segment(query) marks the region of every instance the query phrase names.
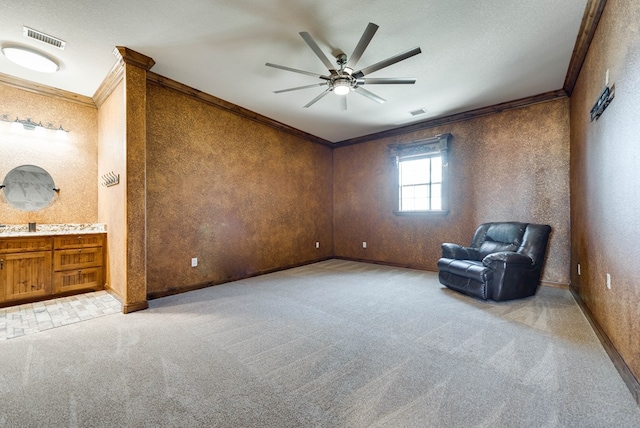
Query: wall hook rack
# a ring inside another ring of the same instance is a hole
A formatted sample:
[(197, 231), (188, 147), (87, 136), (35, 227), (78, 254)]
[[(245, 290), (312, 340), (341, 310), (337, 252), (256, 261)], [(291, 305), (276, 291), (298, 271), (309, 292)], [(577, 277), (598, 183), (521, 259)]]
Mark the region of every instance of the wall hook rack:
[(110, 187), (119, 184), (119, 174), (115, 174), (113, 171), (108, 173), (101, 176), (102, 181), (102, 185), (106, 187)]

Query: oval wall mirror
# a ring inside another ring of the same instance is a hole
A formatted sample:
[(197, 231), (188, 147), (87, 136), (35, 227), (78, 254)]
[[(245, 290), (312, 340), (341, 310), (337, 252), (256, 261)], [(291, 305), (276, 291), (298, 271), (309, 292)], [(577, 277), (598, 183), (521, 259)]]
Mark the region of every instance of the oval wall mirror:
[(7, 200), (13, 207), (25, 211), (36, 211), (45, 208), (52, 202), (57, 190), (53, 179), (47, 171), (35, 165), (22, 165), (11, 170), (4, 179), (2, 189)]

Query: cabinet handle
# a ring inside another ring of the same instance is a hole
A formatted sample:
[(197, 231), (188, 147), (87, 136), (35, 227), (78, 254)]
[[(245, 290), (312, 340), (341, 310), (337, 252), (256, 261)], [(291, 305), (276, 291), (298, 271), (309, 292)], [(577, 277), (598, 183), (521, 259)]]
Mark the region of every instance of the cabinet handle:
[(3, 269), (4, 261), (3, 259), (0, 259), (0, 270), (1, 270)]
[(81, 253), (82, 251), (83, 250), (78, 250), (78, 253)]

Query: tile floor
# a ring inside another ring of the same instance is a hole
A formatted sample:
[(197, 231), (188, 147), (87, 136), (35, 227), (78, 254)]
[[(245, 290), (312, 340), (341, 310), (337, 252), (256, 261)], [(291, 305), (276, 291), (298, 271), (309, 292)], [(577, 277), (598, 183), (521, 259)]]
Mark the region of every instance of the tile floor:
[(122, 309), (120, 302), (110, 294), (105, 291), (97, 291), (73, 296), (4, 308), (0, 308), (0, 341), (35, 333), (53, 328), (111, 314), (121, 313)]

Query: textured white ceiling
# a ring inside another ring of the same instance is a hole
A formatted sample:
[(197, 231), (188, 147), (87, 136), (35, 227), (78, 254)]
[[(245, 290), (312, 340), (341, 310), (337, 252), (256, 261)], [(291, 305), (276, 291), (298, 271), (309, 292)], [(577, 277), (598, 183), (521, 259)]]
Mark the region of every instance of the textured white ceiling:
[[(111, 0), (107, 2), (83, 2), (76, 0), (6, 2), (0, 12), (0, 44), (29, 46), (56, 58), (61, 63), (61, 71), (52, 75), (29, 71), (11, 63), (0, 54), (0, 72), (91, 97), (116, 61), (112, 53), (115, 46), (126, 46), (156, 60), (152, 71), (314, 135), (335, 142), (425, 120), (560, 89), (563, 84), (587, 0), (352, 0), (348, 2), (341, 0), (217, 0)], [(331, 93), (308, 109), (302, 107), (322, 91), (321, 87), (274, 95), (275, 90), (320, 82), (317, 78), (266, 67), (265, 63), (270, 62), (322, 74), (328, 72), (298, 33), (307, 30), (331, 60), (336, 49), (351, 54), (369, 21), (381, 26), (357, 66), (362, 68), (419, 45), (423, 53), (374, 73), (368, 77), (416, 77), (416, 85), (369, 85), (365, 88), (386, 99), (386, 103), (378, 104), (355, 93), (348, 94), (348, 111), (341, 111), (337, 96)], [(22, 36), (23, 25), (65, 40), (68, 46), (62, 51)], [(414, 117), (408, 112), (425, 108), (428, 113)]]

